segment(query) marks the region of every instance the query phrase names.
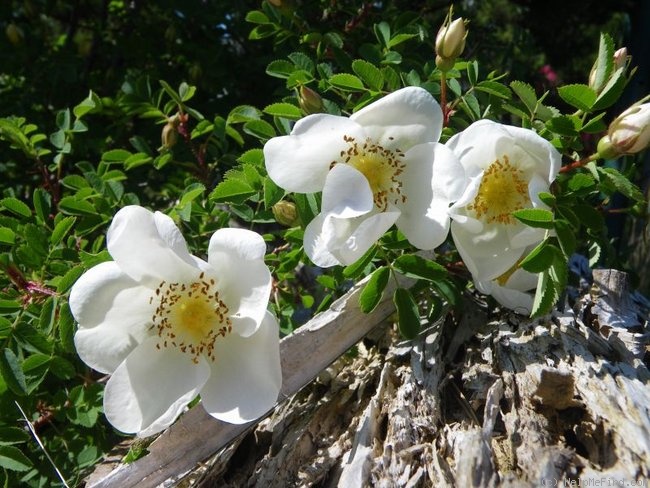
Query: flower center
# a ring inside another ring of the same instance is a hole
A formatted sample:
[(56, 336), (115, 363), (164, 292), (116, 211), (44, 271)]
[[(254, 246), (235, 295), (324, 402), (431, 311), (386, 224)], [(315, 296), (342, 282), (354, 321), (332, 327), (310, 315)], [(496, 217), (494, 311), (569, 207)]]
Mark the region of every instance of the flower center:
[(347, 135), (343, 139), (350, 145), (347, 150), (341, 151), (340, 156), (344, 162), (351, 165), (365, 176), (372, 192), (375, 205), (382, 211), (386, 210), (389, 203), (406, 202), (406, 196), (402, 194), (402, 184), (398, 177), (402, 173), (405, 166), (402, 160), (404, 155), (399, 149), (391, 150), (374, 143), (368, 138), (362, 144), (357, 142), (355, 138)]
[(508, 157), (503, 155), (503, 161), (498, 159), (488, 167), (484, 174), (477, 194), (473, 203), (467, 206), (468, 210), (474, 210), (477, 218), (489, 223), (513, 224), (516, 220), (511, 216), (512, 212), (526, 207), (530, 202), (528, 194), (528, 185), (521, 170), (510, 164)]
[(155, 295), (150, 298), (150, 303), (157, 302), (157, 307), (152, 317), (153, 325), (159, 338), (157, 349), (174, 347), (191, 356), (194, 363), (198, 363), (199, 356), (205, 356), (214, 361), (214, 346), (218, 337), (224, 337), (232, 331), (232, 322), (228, 315), (229, 309), (220, 298), (213, 279), (207, 280), (203, 271), (197, 281), (187, 284), (161, 282), (155, 291)]

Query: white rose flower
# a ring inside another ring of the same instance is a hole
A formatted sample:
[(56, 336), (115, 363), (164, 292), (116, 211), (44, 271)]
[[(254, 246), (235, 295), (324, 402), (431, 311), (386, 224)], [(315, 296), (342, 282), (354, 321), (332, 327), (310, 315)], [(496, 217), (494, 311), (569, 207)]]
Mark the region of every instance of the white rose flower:
[(534, 297), (533, 297), (538, 280), (538, 274), (531, 273), (523, 269), (515, 267), (510, 271), (499, 277), (490, 281), (473, 281), (477, 290), (484, 294), (493, 296), (497, 302), (503, 306), (523, 315), (529, 315), (532, 311)]
[(210, 239), (207, 262), (189, 254), (185, 241), (171, 218), (159, 212), (153, 213), (139, 206), (128, 206), (117, 212), (108, 230), (107, 247), (114, 261), (101, 263), (84, 273), (72, 288), (69, 301), (72, 312), (79, 325), (74, 338), (78, 354), (85, 363), (98, 371), (111, 374), (104, 392), (105, 417), (120, 431), (147, 436), (161, 431), (174, 422), (190, 401), (200, 394), (203, 406), (211, 416), (231, 423), (243, 423), (257, 418), (274, 406), (281, 384), (278, 326), (276, 319), (267, 311), (272, 276), (263, 260), (266, 249), (263, 239), (257, 233), (240, 229), (219, 229)]
[(451, 233), (457, 248), (464, 262), (476, 281), (489, 282), (506, 273), (523, 255), (527, 247), (543, 240), (546, 230), (528, 227), (511, 215), (513, 211), (528, 208), (548, 208), (538, 197), (539, 192), (548, 192), (561, 166), (561, 155), (550, 143), (532, 130), (504, 125), (488, 120), (479, 120), (451, 138), (446, 144), (457, 156), (465, 171), (464, 195), (451, 206), (450, 213), (452, 218)]
[(445, 240), (449, 227), (448, 207), (451, 202), (462, 194), (462, 168), (451, 151), (438, 142), (442, 128), (442, 111), (432, 96), (422, 88), (408, 87), (390, 94), (355, 113), (349, 118), (324, 114), (310, 115), (297, 122), (290, 135), (273, 138), (265, 144), (264, 153), (269, 176), (278, 185), (288, 191), (304, 193), (323, 191), (321, 213), (307, 226), (304, 239), (305, 252), (316, 265), (325, 267), (356, 262), (394, 223), (403, 232), (411, 244), (421, 249), (433, 249)]

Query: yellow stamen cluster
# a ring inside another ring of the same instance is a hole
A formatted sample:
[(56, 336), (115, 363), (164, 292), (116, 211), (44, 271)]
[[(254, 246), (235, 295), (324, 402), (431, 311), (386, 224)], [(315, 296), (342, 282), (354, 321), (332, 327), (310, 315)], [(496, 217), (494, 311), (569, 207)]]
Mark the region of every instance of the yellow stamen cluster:
[(349, 164), (362, 173), (366, 178), (373, 194), (375, 204), (381, 211), (385, 211), (390, 203), (406, 202), (406, 196), (402, 194), (402, 183), (399, 178), (404, 169), (405, 165), (402, 159), (405, 155), (399, 149), (391, 150), (386, 148), (367, 139), (361, 144), (353, 137), (345, 135), (344, 140), (349, 146), (347, 150), (343, 150), (339, 155), (342, 161), (333, 161), (331, 166), (341, 162)]
[(511, 165), (507, 156), (503, 156), (502, 161), (498, 159), (488, 167), (484, 173), (477, 195), (473, 203), (466, 207), (475, 212), (476, 218), (488, 223), (512, 224), (516, 221), (511, 215), (513, 211), (525, 208), (531, 203), (528, 194), (528, 184), (522, 171), (515, 166)]
[(215, 280), (206, 278), (202, 271), (197, 281), (187, 284), (161, 282), (150, 299), (150, 303), (156, 303), (157, 307), (152, 317), (153, 326), (156, 330), (159, 338), (157, 349), (172, 347), (178, 348), (182, 352), (191, 355), (194, 363), (198, 363), (199, 356), (205, 356), (213, 361), (215, 360), (215, 342), (220, 337), (224, 337), (232, 331), (232, 324), (227, 306), (221, 299), (218, 292), (215, 288)]

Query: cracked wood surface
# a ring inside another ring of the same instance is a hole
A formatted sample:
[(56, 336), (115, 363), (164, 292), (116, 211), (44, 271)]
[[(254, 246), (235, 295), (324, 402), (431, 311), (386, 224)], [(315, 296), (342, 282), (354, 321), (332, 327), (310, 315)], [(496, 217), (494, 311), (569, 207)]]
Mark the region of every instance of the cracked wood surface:
[[(375, 486), (380, 487), (523, 487), (558, 486), (597, 486), (620, 486), (620, 482), (648, 482), (650, 474), (650, 384), (647, 311), (632, 301), (623, 275), (610, 270), (594, 273), (596, 285), (569, 310), (535, 321), (504, 313), (493, 313), (475, 299), (467, 298), (461, 314), (452, 314), (430, 327), (415, 341), (401, 342), (388, 320), (382, 320), (354, 349), (323, 370), (312, 383), (279, 405), (270, 415), (179, 481), (191, 466), (185, 463), (174, 471), (166, 485), (209, 487)], [(353, 315), (352, 323), (342, 319), (341, 328), (365, 328), (367, 317)], [(391, 304), (384, 302), (387, 308), (376, 317), (391, 315)], [(356, 308), (356, 299), (339, 306)], [(213, 420), (209, 432), (221, 431)], [(308, 341), (307, 350), (315, 352), (316, 348)], [(105, 484), (101, 486), (130, 486), (126, 484)], [(192, 419), (188, 414), (177, 425)]]

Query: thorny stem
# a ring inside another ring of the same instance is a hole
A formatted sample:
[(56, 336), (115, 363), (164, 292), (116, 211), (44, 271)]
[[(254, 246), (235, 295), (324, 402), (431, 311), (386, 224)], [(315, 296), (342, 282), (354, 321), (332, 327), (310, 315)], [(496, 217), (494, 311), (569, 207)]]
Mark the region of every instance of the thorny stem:
[(582, 167), (591, 161), (596, 160), (600, 156), (596, 153), (577, 161), (575, 161), (564, 166), (560, 169), (560, 173), (566, 173), (575, 169)]
[(198, 164), (198, 175), (207, 188), (210, 183), (210, 178), (209, 171), (205, 159), (205, 147), (201, 145), (197, 148), (191, 139), (191, 135), (188, 126), (189, 116), (181, 111), (179, 114), (179, 122), (177, 128), (178, 133), (182, 136), (195, 158)]

